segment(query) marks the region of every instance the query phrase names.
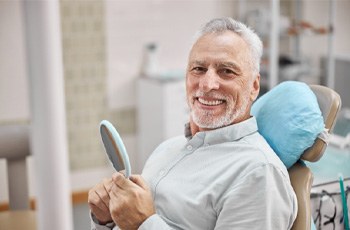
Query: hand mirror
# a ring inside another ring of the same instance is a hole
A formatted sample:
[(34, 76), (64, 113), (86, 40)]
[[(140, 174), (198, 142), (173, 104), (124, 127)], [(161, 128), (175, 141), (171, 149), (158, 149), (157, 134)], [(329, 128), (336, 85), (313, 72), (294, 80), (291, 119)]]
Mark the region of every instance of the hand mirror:
[(129, 158), (126, 150), (122, 140), (120, 136), (113, 125), (108, 121), (107, 120), (103, 120), (100, 124), (100, 131), (102, 139), (107, 155), (113, 166), (117, 171), (125, 170), (125, 177), (128, 178), (131, 174), (131, 168)]

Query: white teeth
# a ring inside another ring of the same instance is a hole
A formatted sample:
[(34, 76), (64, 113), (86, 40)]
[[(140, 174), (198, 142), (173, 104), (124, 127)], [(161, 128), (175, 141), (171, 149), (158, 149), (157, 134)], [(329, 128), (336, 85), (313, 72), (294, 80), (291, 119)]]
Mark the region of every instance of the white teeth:
[(208, 101), (201, 98), (198, 98), (198, 101), (202, 104), (212, 106), (218, 105), (223, 103), (225, 101), (221, 100), (218, 100)]

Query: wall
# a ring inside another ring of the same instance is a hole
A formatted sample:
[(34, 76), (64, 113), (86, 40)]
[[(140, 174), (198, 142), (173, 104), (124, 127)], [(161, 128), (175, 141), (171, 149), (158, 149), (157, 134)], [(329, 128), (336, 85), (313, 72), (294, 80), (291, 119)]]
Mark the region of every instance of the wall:
[(103, 1), (60, 1), (62, 37), (64, 75), (65, 81), (66, 109), (68, 136), (68, 143), (70, 166), (71, 170), (77, 170), (96, 167), (104, 167), (106, 164), (106, 159), (100, 138), (99, 131), (99, 124), (101, 120), (108, 119), (106, 99), (106, 63), (105, 40), (105, 13)]
[(171, 0), (169, 1), (153, 1), (149, 0), (145, 1), (136, 1), (121, 0), (117, 1), (106, 1), (107, 45), (108, 75), (108, 88), (109, 106), (114, 109), (122, 109), (135, 106), (135, 80), (139, 75), (141, 65), (143, 48), (146, 43), (151, 42), (156, 42), (159, 47), (158, 58), (160, 70), (164, 72), (170, 71), (183, 70), (186, 66), (187, 56), (192, 39), (195, 32), (202, 24), (213, 17), (224, 16), (232, 16), (234, 10), (233, 1), (211, 0), (200, 1), (196, 0), (182, 1)]
[(26, 122), (29, 118), (30, 113), (29, 108), (28, 80), (26, 76), (26, 69), (24, 29), (24, 24), (22, 16), (22, 11), (20, 1), (0, 1), (0, 29), (1, 33), (0, 38), (0, 115), (0, 124), (6, 122)]

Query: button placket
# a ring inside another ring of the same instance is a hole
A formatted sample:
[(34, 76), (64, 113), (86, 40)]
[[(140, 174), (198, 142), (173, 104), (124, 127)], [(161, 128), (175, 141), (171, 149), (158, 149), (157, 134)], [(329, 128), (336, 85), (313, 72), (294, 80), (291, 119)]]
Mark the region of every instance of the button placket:
[(159, 176), (164, 176), (166, 173), (166, 169), (161, 169), (163, 170), (159, 171)]
[(192, 151), (193, 150), (193, 146), (191, 145), (187, 145), (186, 149), (189, 151)]

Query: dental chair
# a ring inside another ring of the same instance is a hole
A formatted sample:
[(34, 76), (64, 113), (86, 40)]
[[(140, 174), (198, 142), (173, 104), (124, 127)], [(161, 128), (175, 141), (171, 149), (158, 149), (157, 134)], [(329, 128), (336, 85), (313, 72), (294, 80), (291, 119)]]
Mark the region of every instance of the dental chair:
[(9, 201), (9, 210), (4, 206), (0, 212), (0, 229), (20, 230), (24, 229), (29, 230), (33, 230), (37, 229), (36, 218), (36, 212), (30, 209), (30, 205), (28, 183), (28, 173), (26, 160), (30, 153), (30, 130), (29, 125), (16, 124), (8, 124), (4, 125), (0, 125), (0, 158), (4, 158), (7, 162)]
[[(297, 217), (293, 225), (292, 230), (311, 230), (311, 215), (310, 196), (310, 192), (313, 180), (313, 175), (310, 169), (306, 165), (299, 161), (288, 170), (291, 182), (297, 197), (298, 205), (298, 210)], [(322, 113), (326, 129), (327, 129), (331, 132), (335, 124), (336, 118), (341, 106), (341, 100), (339, 95), (331, 89), (320, 85), (311, 85), (310, 87), (316, 96), (320, 109)], [(327, 146), (326, 142), (319, 138), (317, 138), (312, 146), (303, 153), (300, 159), (305, 161), (314, 162), (318, 161), (322, 157)]]
[(298, 211), (297, 216), (292, 228), (294, 230), (311, 230), (311, 216), (310, 193), (313, 180), (313, 175), (310, 169), (305, 165), (304, 161), (315, 162), (319, 160), (323, 155), (327, 145), (329, 133), (333, 129), (341, 104), (340, 96), (333, 90), (324, 86), (316, 85), (308, 85), (302, 82), (294, 81), (285, 81), (276, 86), (256, 100), (251, 109), (251, 114), (256, 116), (259, 132), (266, 140), (287, 168), (290, 176), (291, 183), (297, 197), (298, 207)]
[(29, 125), (0, 125), (0, 159), (3, 158), (7, 161), (9, 200), (9, 209), (13, 211), (16, 210), (29, 210), (30, 206), (29, 199), (27, 169), (26, 158), (30, 155), (29, 138)]

